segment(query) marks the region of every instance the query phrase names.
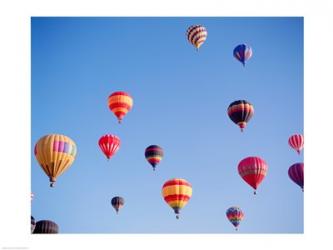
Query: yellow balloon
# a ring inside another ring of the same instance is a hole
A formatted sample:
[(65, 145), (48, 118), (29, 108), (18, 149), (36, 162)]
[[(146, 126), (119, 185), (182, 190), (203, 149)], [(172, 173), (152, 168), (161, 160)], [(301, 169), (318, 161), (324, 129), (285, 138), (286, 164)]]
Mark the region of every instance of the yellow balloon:
[(50, 180), (50, 186), (53, 187), (56, 181), (56, 179), (70, 167), (75, 159), (77, 149), (76, 145), (73, 140), (68, 137), (64, 135), (58, 134), (51, 134), (43, 137), (39, 139), (35, 146), (34, 150), (35, 156), (40, 165)]

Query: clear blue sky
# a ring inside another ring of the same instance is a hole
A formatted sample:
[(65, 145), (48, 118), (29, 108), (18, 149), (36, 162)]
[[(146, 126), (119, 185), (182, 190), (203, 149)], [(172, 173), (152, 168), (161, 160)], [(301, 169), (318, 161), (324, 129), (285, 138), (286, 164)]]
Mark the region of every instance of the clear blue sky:
[[(50, 219), (59, 225), (61, 233), (234, 233), (234, 228), (225, 216), (226, 208), (235, 205), (240, 206), (245, 214), (238, 233), (303, 233), (303, 193), (288, 177), (287, 171), (291, 164), (303, 161), (303, 155), (299, 155), (288, 146), (288, 137), (294, 133), (303, 133), (303, 18), (102, 18), (32, 18), (32, 136), (31, 141), (32, 149), (39, 138), (46, 134), (61, 133), (71, 137), (77, 144), (78, 154), (71, 168), (57, 179), (56, 188), (50, 188), (48, 180), (31, 151), (32, 188), (35, 198), (32, 203), (32, 214), (37, 220)], [(187, 206), (182, 210), (180, 220), (176, 220), (173, 212), (160, 195), (163, 182), (174, 177), (186, 178), (193, 185), (193, 195)], [(242, 159), (253, 155), (262, 157), (269, 166), (268, 172), (255, 197), (251, 188), (238, 176), (237, 165)], [(239, 99), (246, 99), (254, 105), (255, 114), (243, 133), (228, 117), (226, 111), (230, 103)], [(118, 89), (132, 94), (134, 105), (120, 126), (107, 105), (107, 96)], [(98, 138), (107, 133), (118, 135), (123, 143), (116, 155), (108, 162), (98, 147)], [(198, 53), (187, 40), (185, 34), (187, 27), (193, 24), (202, 24), (207, 28), (208, 36)], [(151, 144), (157, 144), (164, 148), (165, 156), (154, 173), (144, 156), (144, 149)], [(253, 56), (244, 68), (232, 55), (233, 48), (240, 43), (247, 43), (253, 48)], [(111, 198), (117, 195), (124, 197), (126, 204), (117, 216), (110, 203)]]

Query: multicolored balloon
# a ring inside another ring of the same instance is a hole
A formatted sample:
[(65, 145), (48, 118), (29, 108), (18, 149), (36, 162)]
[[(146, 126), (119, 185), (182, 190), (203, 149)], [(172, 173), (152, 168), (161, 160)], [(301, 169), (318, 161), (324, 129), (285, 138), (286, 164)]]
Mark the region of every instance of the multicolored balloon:
[(296, 150), (299, 155), (304, 146), (304, 138), (302, 134), (295, 134), (291, 136), (290, 136), (288, 140), (288, 144), (294, 149)]
[(245, 65), (245, 61), (249, 60), (252, 56), (252, 51), (251, 47), (245, 44), (240, 44), (234, 48), (233, 54), (235, 58), (243, 64), (244, 67)]
[(165, 182), (162, 188), (162, 195), (164, 199), (168, 204), (174, 211), (176, 215), (176, 218), (179, 219), (179, 214), (181, 209), (187, 204), (190, 199), (192, 195), (192, 186), (189, 182), (184, 179), (179, 178), (174, 178)]
[(150, 164), (152, 165), (153, 169), (154, 171), (156, 166), (158, 164), (159, 164), (162, 159), (164, 155), (163, 150), (160, 146), (156, 145), (150, 145), (150, 146), (146, 148), (145, 153), (145, 157)]
[(109, 160), (119, 149), (120, 145), (120, 138), (115, 135), (107, 134), (105, 135), (104, 135), (100, 138), (98, 143), (102, 151)]
[(228, 208), (226, 212), (226, 215), (228, 219), (234, 226), (237, 232), (238, 228), (238, 227), (241, 221), (244, 217), (244, 214), (240, 208), (236, 206), (234, 206), (229, 208)]
[(254, 190), (254, 194), (256, 194), (256, 191), (258, 187), (263, 180), (267, 173), (268, 167), (268, 166), (264, 160), (259, 157), (248, 157), (244, 159), (238, 164), (238, 170), (239, 174), (243, 179), (243, 180), (251, 186)]
[(187, 30), (187, 38), (190, 43), (198, 50), (205, 41), (207, 37), (208, 33), (205, 27), (201, 25), (191, 25)]
[(111, 200), (111, 204), (116, 211), (117, 215), (119, 211), (119, 209), (123, 207), (125, 202), (124, 199), (124, 198), (117, 196), (115, 198), (114, 196)]
[(245, 100), (239, 100), (232, 102), (229, 106), (227, 112), (229, 117), (233, 122), (239, 126), (242, 132), (243, 132), (243, 130), (246, 126), (249, 121), (252, 117), (254, 113), (254, 109), (252, 104)]
[(48, 220), (41, 220), (37, 222), (35, 228), (33, 232), (33, 234), (57, 234), (59, 232), (59, 228), (57, 224), (55, 222)]
[(289, 176), (291, 180), (299, 186), (301, 187), (302, 191), (304, 191), (304, 163), (295, 163), (289, 168), (288, 173)]
[(122, 91), (118, 91), (111, 94), (108, 99), (108, 105), (110, 109), (114, 114), (117, 118), (119, 123), (121, 123), (121, 122), (124, 117), (132, 108), (133, 104), (133, 100), (131, 96), (127, 93)]
[(35, 156), (40, 165), (50, 180), (50, 186), (54, 187), (57, 178), (62, 174), (71, 166), (75, 159), (77, 151), (77, 147), (73, 140), (68, 137), (64, 135), (58, 134), (51, 134), (43, 137), (39, 139), (35, 146), (34, 151)]

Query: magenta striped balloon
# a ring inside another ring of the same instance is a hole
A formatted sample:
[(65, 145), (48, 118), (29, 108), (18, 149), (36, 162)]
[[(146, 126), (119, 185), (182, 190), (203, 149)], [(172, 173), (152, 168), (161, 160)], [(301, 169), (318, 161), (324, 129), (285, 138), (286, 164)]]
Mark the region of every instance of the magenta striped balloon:
[(299, 155), (304, 146), (304, 138), (302, 134), (295, 134), (291, 136), (290, 136), (288, 140), (289, 145), (294, 149), (296, 150)]
[(290, 179), (302, 188), (302, 192), (304, 189), (304, 163), (295, 163), (290, 167), (288, 171), (288, 176), (289, 174)]

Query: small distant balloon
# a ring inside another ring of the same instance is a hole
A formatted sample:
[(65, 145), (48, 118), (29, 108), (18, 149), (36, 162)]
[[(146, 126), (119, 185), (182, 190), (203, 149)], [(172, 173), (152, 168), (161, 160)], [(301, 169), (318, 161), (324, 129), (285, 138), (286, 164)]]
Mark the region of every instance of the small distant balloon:
[(237, 231), (238, 229), (238, 227), (241, 221), (244, 217), (244, 213), (243, 212), (239, 207), (235, 206), (228, 208), (226, 212), (226, 215), (228, 219), (234, 226)]
[(124, 200), (125, 199), (119, 196), (115, 196), (117, 197), (113, 197), (111, 200), (111, 204), (116, 211), (117, 215), (119, 211), (122, 207), (123, 207), (125, 202)]
[(198, 50), (200, 48), (207, 38), (208, 33), (205, 27), (201, 25), (191, 25), (187, 30), (187, 38), (190, 43)]
[(252, 104), (245, 100), (239, 100), (232, 102), (229, 106), (227, 112), (230, 119), (236, 124), (240, 127), (241, 131), (245, 128), (247, 124), (252, 117), (254, 113), (254, 109)]
[(247, 184), (249, 184), (254, 190), (254, 194), (256, 194), (256, 190), (267, 174), (268, 166), (264, 160), (259, 157), (248, 157), (244, 159), (238, 164), (238, 170), (239, 174)]
[(35, 228), (33, 232), (35, 234), (57, 234), (59, 232), (59, 228), (57, 224), (55, 222), (48, 220), (41, 220), (37, 222)]
[(304, 138), (302, 134), (295, 134), (291, 136), (290, 136), (288, 140), (288, 144), (295, 150), (296, 150), (298, 154), (300, 154), (304, 146)]
[(127, 93), (122, 91), (118, 91), (111, 94), (108, 99), (108, 105), (110, 109), (114, 114), (117, 118), (120, 124), (126, 114), (132, 109), (133, 104), (133, 100), (131, 96)]
[(288, 173), (289, 176), (291, 180), (299, 186), (301, 187), (302, 191), (304, 191), (304, 163), (295, 163), (289, 168)]
[(109, 160), (119, 149), (120, 145), (120, 140), (118, 136), (109, 134), (105, 134), (107, 135), (104, 135), (100, 138), (98, 143), (102, 151)]
[(251, 47), (245, 44), (240, 44), (234, 48), (233, 54), (235, 58), (243, 64), (243, 66), (245, 66), (245, 62), (251, 58), (252, 56), (252, 51)]
[(45, 173), (49, 177), (50, 181), (50, 186), (53, 188), (58, 177), (62, 174), (71, 166), (75, 159), (77, 151), (77, 147), (73, 140), (68, 137), (64, 135), (58, 134), (51, 134), (43, 137), (39, 139), (35, 146), (34, 151), (35, 156), (38, 162)]
[(156, 145), (150, 145), (150, 146), (146, 148), (145, 152), (145, 156), (146, 160), (150, 163), (153, 168), (154, 171), (157, 164), (158, 165), (162, 159), (164, 155), (163, 149), (160, 146)]

